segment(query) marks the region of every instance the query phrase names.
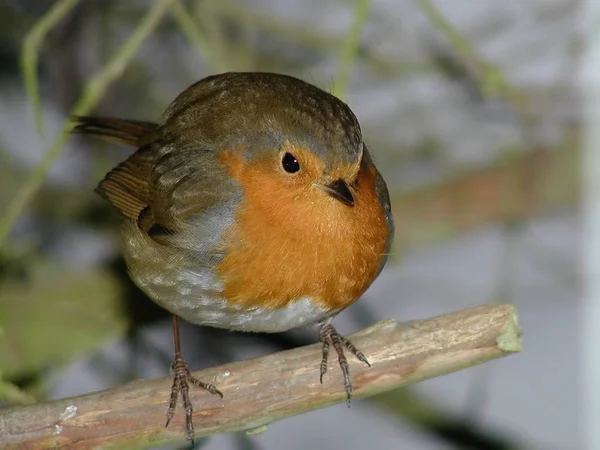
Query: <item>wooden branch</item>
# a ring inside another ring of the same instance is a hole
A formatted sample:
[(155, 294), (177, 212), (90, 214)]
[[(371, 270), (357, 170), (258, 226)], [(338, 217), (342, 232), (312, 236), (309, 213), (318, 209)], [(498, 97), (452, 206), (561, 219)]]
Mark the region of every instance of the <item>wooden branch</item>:
[[(520, 330), (517, 324), (516, 312), (511, 305), (487, 305), (425, 320), (400, 323), (393, 320), (383, 321), (349, 337), (370, 359), (372, 369), (354, 360), (350, 361), (356, 398), (366, 397), (408, 384), (461, 369), (521, 350)], [(166, 408), (171, 385), (169, 378), (136, 380), (122, 387), (79, 397), (8, 409), (0, 412), (0, 445), (3, 449), (96, 448), (114, 447), (141, 448), (184, 440), (184, 414), (180, 408), (168, 429), (164, 427)], [(215, 383), (224, 392), (224, 400), (193, 388), (191, 394), (195, 409), (196, 438), (231, 431), (261, 432), (270, 423), (290, 416), (345, 401), (342, 378), (335, 360), (331, 362), (323, 384), (319, 383), (318, 368), (321, 355), (319, 344), (304, 347), (204, 370), (194, 374), (197, 378)]]
[(392, 252), (402, 255), (408, 250), (415, 250), (491, 224), (523, 221), (536, 216), (573, 209), (578, 204), (580, 196), (581, 153), (579, 143), (578, 129), (573, 129), (560, 147), (547, 149), (541, 148), (485, 168), (480, 168), (425, 188), (391, 197), (394, 216), (402, 219), (396, 221), (396, 232)]

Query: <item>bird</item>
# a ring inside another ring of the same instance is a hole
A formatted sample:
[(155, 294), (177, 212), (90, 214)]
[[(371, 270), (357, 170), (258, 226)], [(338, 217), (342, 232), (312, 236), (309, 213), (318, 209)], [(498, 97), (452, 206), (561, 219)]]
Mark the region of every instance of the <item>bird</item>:
[(136, 151), (106, 174), (95, 190), (123, 215), (122, 252), (131, 279), (150, 299), (171, 313), (174, 339), (173, 382), (167, 410), (167, 427), (175, 413), (178, 397), (182, 398), (186, 419), (186, 439), (194, 440), (193, 407), (189, 394), (190, 384), (222, 397), (223, 393), (214, 385), (194, 378), (182, 354), (179, 333), (179, 317), (193, 324), (236, 331), (276, 333), (315, 324), (322, 347), (320, 383), (327, 371), (329, 351), (333, 347), (343, 374), (346, 397), (350, 401), (352, 385), (345, 349), (370, 367), (367, 357), (333, 327), (332, 319), (362, 296), (384, 267), (394, 235), (394, 224), (387, 185), (376, 167), (364, 141), (359, 121), (346, 103), (317, 86), (288, 75), (264, 72), (227, 72), (205, 77), (182, 92), (167, 108), (159, 123), (94, 116), (73, 117), (72, 132), (134, 147)]

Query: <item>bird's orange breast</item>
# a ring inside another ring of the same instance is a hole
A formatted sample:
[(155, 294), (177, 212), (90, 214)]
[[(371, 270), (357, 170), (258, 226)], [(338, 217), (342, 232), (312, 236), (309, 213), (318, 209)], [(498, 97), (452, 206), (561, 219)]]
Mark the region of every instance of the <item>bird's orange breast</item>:
[(284, 307), (301, 298), (308, 298), (331, 312), (342, 310), (360, 297), (376, 277), (387, 248), (389, 232), (383, 208), (378, 199), (375, 187), (376, 172), (372, 165), (363, 164), (354, 188), (355, 206), (350, 207), (328, 196), (313, 186), (300, 192), (287, 189), (269, 167), (256, 163), (248, 166), (237, 153), (227, 153), (221, 159), (231, 175), (241, 184), (243, 199), (237, 210), (234, 224), (226, 233), (225, 258), (217, 268), (217, 273), (224, 286), (223, 296), (232, 306), (276, 309)]

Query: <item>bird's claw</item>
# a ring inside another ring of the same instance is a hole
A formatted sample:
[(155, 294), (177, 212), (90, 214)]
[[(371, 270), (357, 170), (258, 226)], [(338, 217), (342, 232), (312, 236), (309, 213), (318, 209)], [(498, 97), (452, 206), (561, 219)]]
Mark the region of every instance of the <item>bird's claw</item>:
[(322, 383), (323, 379), (328, 367), (328, 359), (330, 348), (333, 346), (338, 356), (338, 360), (344, 379), (344, 384), (348, 406), (350, 406), (350, 401), (352, 393), (352, 385), (348, 362), (344, 352), (344, 347), (348, 350), (359, 360), (372, 367), (362, 352), (357, 349), (349, 340), (337, 332), (337, 330), (329, 323), (322, 323), (319, 332), (319, 338), (323, 345), (322, 350), (322, 358), (320, 366), (320, 382)]
[(175, 355), (175, 359), (172, 366), (173, 376), (173, 381), (170, 398), (165, 427), (169, 427), (168, 426), (175, 413), (175, 409), (179, 395), (181, 394), (186, 417), (186, 439), (192, 442), (192, 449), (194, 441), (194, 429), (192, 417), (193, 413), (193, 406), (189, 394), (189, 388), (190, 384), (194, 386), (205, 390), (213, 394), (218, 394), (222, 399), (223, 395), (213, 384), (200, 381), (191, 375), (187, 364), (180, 353)]

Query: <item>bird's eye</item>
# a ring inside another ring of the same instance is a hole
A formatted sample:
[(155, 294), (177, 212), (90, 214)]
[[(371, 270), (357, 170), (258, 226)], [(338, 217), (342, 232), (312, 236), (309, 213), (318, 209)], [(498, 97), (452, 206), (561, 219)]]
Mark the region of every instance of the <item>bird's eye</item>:
[(290, 153), (286, 152), (283, 156), (282, 161), (282, 166), (286, 172), (291, 173), (295, 173), (299, 171), (300, 169), (300, 165), (297, 159)]

